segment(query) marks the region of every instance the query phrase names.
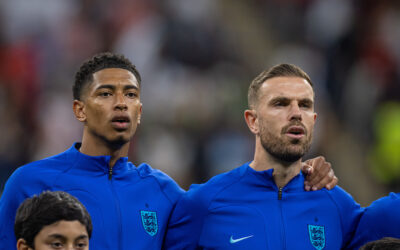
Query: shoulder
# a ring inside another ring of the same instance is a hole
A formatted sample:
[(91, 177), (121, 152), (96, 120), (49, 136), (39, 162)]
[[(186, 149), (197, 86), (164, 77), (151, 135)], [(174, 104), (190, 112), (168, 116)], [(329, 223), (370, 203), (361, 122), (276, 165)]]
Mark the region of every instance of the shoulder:
[(338, 185), (331, 190), (322, 189), (329, 195), (329, 196), (332, 201), (335, 205), (343, 220), (348, 221), (353, 220), (358, 221), (364, 210), (354, 199), (350, 194), (340, 187)]
[(244, 175), (247, 169), (245, 165), (241, 166), (228, 172), (217, 175), (213, 177), (205, 183), (201, 184), (193, 184), (184, 196), (185, 199), (190, 200), (196, 203), (204, 203), (201, 205), (207, 206), (217, 197), (223, 192), (226, 191), (235, 184), (237, 184)]
[(73, 158), (69, 157), (67, 151), (62, 153), (43, 159), (26, 164), (16, 169), (13, 173), (8, 180), (6, 184), (6, 188), (14, 188), (35, 190), (35, 188), (47, 188), (54, 179), (53, 177), (57, 175), (70, 166), (73, 161)]
[(324, 188), (323, 190), (336, 202), (341, 203), (345, 202), (346, 203), (356, 203), (354, 199), (351, 194), (350, 194), (342, 188), (339, 186), (335, 186), (333, 189), (329, 190), (328, 190)]
[(71, 148), (63, 152), (40, 160), (34, 161), (30, 163), (24, 165), (19, 168), (23, 172), (28, 171), (26, 172), (33, 171), (51, 169), (55, 170), (56, 169), (62, 169), (66, 167), (66, 166), (70, 166), (74, 161), (75, 157), (72, 146)]
[(29, 180), (36, 176), (42, 176), (48, 174), (57, 173), (64, 168), (70, 164), (67, 163), (72, 160), (66, 156), (65, 152), (60, 154), (43, 159), (26, 164), (20, 167), (11, 175), (10, 179), (26, 180), (25, 179)]
[(184, 192), (184, 191), (173, 179), (163, 172), (157, 169), (154, 169), (149, 165), (145, 163), (141, 163), (137, 168), (140, 177), (143, 178), (151, 178), (156, 183), (167, 198), (173, 203), (175, 203), (181, 196)]
[(385, 228), (387, 225), (387, 223), (393, 225), (395, 224), (400, 225), (400, 213), (398, 212), (400, 209), (400, 193), (390, 193), (389, 195), (381, 198), (373, 202), (370, 206), (366, 208), (364, 216), (362, 218), (363, 222), (365, 220), (369, 221), (371, 225), (374, 224), (376, 225), (385, 224)]
[(367, 242), (380, 239), (384, 237), (391, 237), (400, 238), (400, 229), (398, 225), (400, 225), (400, 213), (398, 212), (400, 208), (400, 194), (390, 193), (389, 195), (379, 199), (373, 202), (370, 206), (366, 208), (364, 213), (361, 218), (359, 223), (354, 237), (350, 248), (354, 248), (355, 249), (363, 245)]
[(54, 162), (59, 162), (62, 157), (60, 153), (60, 155), (54, 156), (44, 159), (32, 162), (22, 166), (16, 169), (9, 178), (6, 183), (4, 188), (3, 193), (1, 198), (2, 206), (9, 206), (16, 210), (19, 204), (26, 198), (39, 193), (45, 190), (50, 190), (56, 177), (61, 171), (55, 167), (52, 166), (57, 165), (61, 165)]
[(390, 193), (389, 195), (381, 198), (373, 202), (368, 208), (370, 210), (378, 210), (381, 208), (394, 208), (400, 206), (400, 193)]

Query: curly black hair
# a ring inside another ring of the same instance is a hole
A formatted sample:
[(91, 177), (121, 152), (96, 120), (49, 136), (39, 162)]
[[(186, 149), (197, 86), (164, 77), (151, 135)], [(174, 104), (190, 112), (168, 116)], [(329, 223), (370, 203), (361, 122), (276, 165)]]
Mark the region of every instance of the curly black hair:
[(18, 208), (15, 220), (14, 228), (14, 232), (17, 240), (23, 238), (29, 247), (33, 248), (34, 239), (39, 232), (45, 227), (61, 220), (72, 221), (77, 220), (85, 226), (90, 239), (92, 230), (92, 224), (90, 216), (83, 204), (75, 197), (65, 192), (59, 191), (43, 191), (40, 195), (36, 195), (31, 198), (26, 199)]
[(93, 74), (103, 69), (108, 68), (119, 68), (128, 70), (133, 73), (137, 80), (140, 86), (141, 81), (141, 77), (138, 71), (134, 65), (124, 56), (119, 54), (115, 54), (110, 52), (105, 52), (94, 55), (91, 59), (84, 62), (80, 67), (75, 76), (75, 81), (73, 87), (73, 96), (75, 100), (81, 100), (82, 90), (86, 84), (93, 82)]

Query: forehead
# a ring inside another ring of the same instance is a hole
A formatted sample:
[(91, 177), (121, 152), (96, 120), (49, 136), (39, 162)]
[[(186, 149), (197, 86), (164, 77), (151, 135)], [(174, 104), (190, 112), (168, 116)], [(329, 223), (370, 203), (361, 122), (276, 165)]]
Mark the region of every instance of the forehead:
[(62, 235), (67, 236), (72, 234), (87, 235), (87, 231), (85, 225), (84, 225), (77, 220), (72, 221), (68, 221), (62, 220), (43, 227), (41, 231), (38, 233), (45, 237), (46, 237), (53, 234), (58, 234)]
[(314, 98), (314, 92), (311, 85), (305, 79), (298, 77), (275, 77), (265, 81), (262, 85), (259, 90), (259, 95), (260, 99), (263, 98), (267, 98), (267, 100), (277, 97), (284, 97), (292, 99), (302, 99), (307, 98), (313, 100)]
[(136, 78), (133, 73), (128, 70), (119, 68), (107, 68), (98, 71), (93, 74), (93, 81), (92, 85), (101, 84), (121, 84), (128, 85), (130, 84), (135, 86), (139, 89), (139, 84)]

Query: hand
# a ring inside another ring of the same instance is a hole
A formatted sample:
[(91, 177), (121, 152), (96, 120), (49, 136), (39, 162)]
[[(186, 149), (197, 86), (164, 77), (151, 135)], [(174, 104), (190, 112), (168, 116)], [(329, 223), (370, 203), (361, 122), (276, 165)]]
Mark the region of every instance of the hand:
[(306, 174), (305, 189), (307, 191), (313, 190), (314, 191), (322, 189), (324, 187), (328, 189), (331, 189), (337, 185), (338, 179), (335, 175), (332, 168), (330, 163), (325, 161), (325, 158), (321, 156), (314, 158), (302, 163), (302, 173)]

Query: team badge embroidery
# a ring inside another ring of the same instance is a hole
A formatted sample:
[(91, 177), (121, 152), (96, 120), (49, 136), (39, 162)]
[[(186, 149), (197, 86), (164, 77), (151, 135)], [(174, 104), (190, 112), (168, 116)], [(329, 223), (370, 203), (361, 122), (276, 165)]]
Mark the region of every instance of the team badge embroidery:
[(157, 217), (156, 212), (150, 211), (143, 211), (142, 209), (141, 213), (141, 217), (143, 226), (145, 231), (151, 236), (153, 236), (157, 234), (158, 228)]
[(311, 243), (315, 249), (320, 250), (324, 249), (325, 245), (325, 239), (324, 226), (310, 225), (308, 225), (308, 229)]

